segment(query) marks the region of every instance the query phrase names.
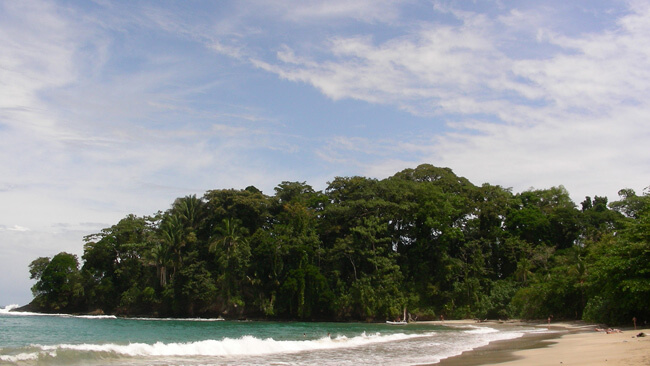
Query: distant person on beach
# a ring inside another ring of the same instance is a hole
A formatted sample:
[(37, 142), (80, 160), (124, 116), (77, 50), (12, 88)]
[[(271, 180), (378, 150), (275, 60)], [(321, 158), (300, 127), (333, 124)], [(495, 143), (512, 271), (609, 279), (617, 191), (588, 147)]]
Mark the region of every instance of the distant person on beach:
[(637, 321), (636, 317), (633, 317), (632, 321), (633, 320), (634, 329), (637, 330), (637, 328), (636, 321)]
[(444, 322), (444, 317), (441, 313), (440, 317), (440, 321), (443, 322)]

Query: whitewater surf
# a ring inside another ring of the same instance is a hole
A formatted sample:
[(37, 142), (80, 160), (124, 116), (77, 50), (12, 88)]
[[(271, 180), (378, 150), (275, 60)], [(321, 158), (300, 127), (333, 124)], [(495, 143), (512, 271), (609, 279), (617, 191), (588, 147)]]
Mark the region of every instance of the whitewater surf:
[(485, 345), (493, 341), (520, 337), (528, 332), (537, 332), (534, 328), (518, 327), (470, 326), (454, 327), (416, 323), (397, 327), (379, 323), (322, 323), (210, 321), (206, 319), (126, 319), (109, 316), (72, 316), (63, 314), (49, 315), (9, 312), (10, 306), (0, 310), (0, 365), (265, 365), (272, 364), (295, 365), (315, 364), (322, 365), (375, 365), (380, 364), (403, 365), (435, 363), (442, 359)]

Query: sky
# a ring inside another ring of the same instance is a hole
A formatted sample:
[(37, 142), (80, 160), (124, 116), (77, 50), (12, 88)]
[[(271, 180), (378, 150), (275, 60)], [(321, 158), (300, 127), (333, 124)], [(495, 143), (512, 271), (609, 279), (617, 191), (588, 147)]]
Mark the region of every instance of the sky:
[(270, 196), (281, 181), (303, 181), (321, 191), (336, 176), (362, 176), (381, 179), (423, 163), (449, 168), (477, 185), (488, 183), (522, 191), (563, 185), (577, 204), (587, 196), (605, 196), (614, 201), (620, 188), (630, 188), (641, 194), (650, 183), (650, 2), (585, 0), (568, 1), (496, 0), (491, 1), (347, 0), (130, 1), (0, 0), (0, 306), (31, 302), (29, 262), (64, 251), (82, 256), (84, 236), (112, 226), (128, 214), (145, 215), (168, 209), (175, 198), (216, 189), (257, 187)]

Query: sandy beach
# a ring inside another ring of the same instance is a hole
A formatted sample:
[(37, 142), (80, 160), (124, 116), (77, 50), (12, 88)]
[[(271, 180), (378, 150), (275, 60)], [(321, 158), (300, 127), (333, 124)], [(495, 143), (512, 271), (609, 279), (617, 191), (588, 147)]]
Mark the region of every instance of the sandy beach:
[[(625, 365), (650, 365), (650, 328), (621, 328), (622, 333), (610, 333), (595, 331), (596, 326), (574, 323), (557, 323), (550, 327), (558, 333), (531, 335), (513, 340), (495, 342), (487, 346), (442, 361), (439, 365), (444, 366), (470, 366), (489, 365), (514, 366), (577, 365), (581, 366), (596, 365), (620, 366)], [(638, 337), (638, 333), (644, 333), (646, 337)], [(538, 327), (546, 327), (546, 324), (539, 324)]]

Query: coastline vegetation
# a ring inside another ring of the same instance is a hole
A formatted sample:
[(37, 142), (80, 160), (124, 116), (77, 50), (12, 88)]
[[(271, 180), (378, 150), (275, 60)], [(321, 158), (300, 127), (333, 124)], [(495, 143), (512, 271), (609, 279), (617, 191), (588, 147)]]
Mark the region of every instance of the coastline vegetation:
[(587, 197), (577, 206), (562, 186), (514, 193), (510, 189), (488, 184), (477, 186), (447, 169), (425, 164), (382, 180), (359, 177), (336, 177), (322, 193), (303, 182), (281, 182), (272, 197), (254, 188), (209, 190), (203, 197), (189, 196), (176, 199), (168, 210), (144, 217), (130, 215), (98, 233), (85, 237), (82, 258), (63, 252), (51, 257), (38, 257), (29, 266), (31, 278), (36, 280), (29, 309), (42, 312), (99, 313), (133, 316), (211, 317), (319, 320), (391, 320), (400, 318), (405, 308), (417, 319), (452, 318), (549, 318), (580, 319), (611, 324), (629, 323), (634, 316), (641, 322), (650, 318), (650, 191), (639, 196), (631, 189), (620, 190), (620, 200), (609, 203), (606, 197)]

